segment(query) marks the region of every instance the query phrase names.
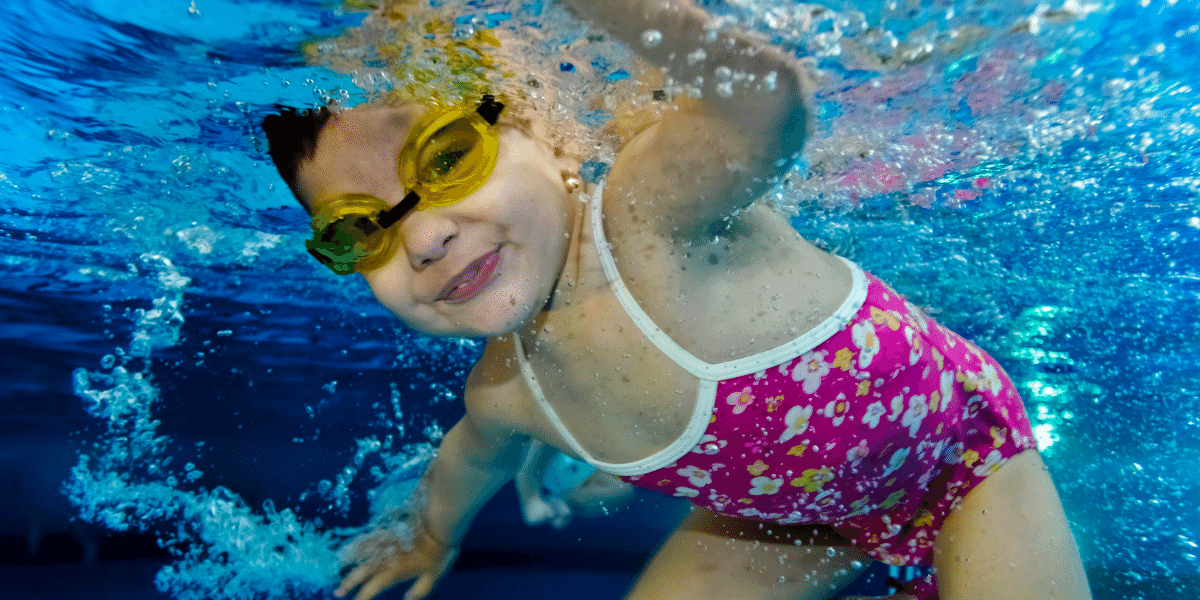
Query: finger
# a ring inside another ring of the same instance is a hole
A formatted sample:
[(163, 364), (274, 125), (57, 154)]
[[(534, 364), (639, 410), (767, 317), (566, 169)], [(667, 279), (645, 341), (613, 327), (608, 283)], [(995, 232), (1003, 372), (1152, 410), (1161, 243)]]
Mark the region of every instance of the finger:
[(430, 593), (437, 585), (440, 580), (450, 569), (454, 563), (458, 555), (457, 549), (451, 549), (446, 554), (439, 565), (435, 566), (432, 570), (421, 574), (417, 580), (405, 594), (405, 600), (420, 600)]
[(365, 565), (360, 565), (350, 572), (350, 574), (343, 578), (338, 588), (334, 593), (336, 597), (343, 597), (369, 577), (372, 570)]
[(420, 576), (404, 596), (404, 600), (420, 600), (430, 593), (438, 579), (437, 577), (429, 573), (425, 573)]
[(403, 580), (395, 572), (385, 571), (372, 578), (364, 584), (355, 597), (355, 600), (369, 600), (384, 590), (393, 586)]

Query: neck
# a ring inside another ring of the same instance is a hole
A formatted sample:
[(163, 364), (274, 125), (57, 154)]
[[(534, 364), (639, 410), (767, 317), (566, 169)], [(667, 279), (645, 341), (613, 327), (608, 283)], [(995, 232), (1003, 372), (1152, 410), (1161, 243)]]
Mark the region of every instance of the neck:
[(579, 194), (594, 190), (590, 185), (569, 194), (568, 201), (570, 205), (568, 210), (574, 211), (566, 257), (562, 267), (542, 312), (551, 311), (570, 303), (572, 294), (579, 280), (580, 270), (581, 246), (584, 237), (583, 233), (585, 220), (588, 205), (579, 201)]

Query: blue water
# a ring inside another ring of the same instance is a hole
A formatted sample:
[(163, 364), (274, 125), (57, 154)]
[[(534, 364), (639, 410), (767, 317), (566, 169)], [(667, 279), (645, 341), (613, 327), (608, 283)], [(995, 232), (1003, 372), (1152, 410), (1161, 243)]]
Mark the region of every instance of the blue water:
[[(38, 0), (0, 4), (0, 229), (0, 403), (0, 533), (5, 553), (0, 590), (35, 598), (68, 597), (109, 589), (97, 581), (129, 581), (142, 594), (182, 598), (321, 597), (336, 577), (335, 545), (369, 517), (374, 490), (413, 478), (430, 447), (461, 413), (457, 389), (480, 345), (474, 340), (433, 340), (409, 332), (374, 303), (362, 282), (325, 273), (300, 250), (308, 225), (269, 163), (257, 124), (277, 104), (312, 107), (332, 97), (352, 105), (393, 84), (389, 64), (368, 49), (330, 40), (366, 18), (333, 2), (298, 0), (133, 2)], [(782, 1), (703, 3), (809, 58), (821, 72), (816, 101), (822, 119), (803, 163), (772, 200), (816, 243), (854, 259), (995, 355), (1021, 387), (1098, 598), (1185, 598), (1199, 593), (1200, 368), (1197, 364), (1200, 218), (1197, 171), (1200, 124), (1193, 71), (1200, 62), (1200, 6), (1185, 0), (1035, 6), (1012, 2), (829, 2), (824, 12)], [(489, 506), (444, 597), (474, 597), (525, 580), (545, 583), (529, 597), (551, 597), (562, 580), (615, 598), (682, 509), (674, 500), (649, 496), (610, 519), (579, 519), (565, 532), (524, 528), (510, 491)], [(443, 7), (465, 24), (540, 28), (528, 70), (543, 80), (595, 94), (583, 78), (618, 81), (631, 71), (620, 49), (587, 50), (585, 33), (542, 2), (478, 1)], [(153, 566), (103, 578), (24, 565), (79, 562), (97, 551), (102, 575), (110, 559), (143, 559)], [(580, 121), (602, 123), (607, 114), (571, 105)]]

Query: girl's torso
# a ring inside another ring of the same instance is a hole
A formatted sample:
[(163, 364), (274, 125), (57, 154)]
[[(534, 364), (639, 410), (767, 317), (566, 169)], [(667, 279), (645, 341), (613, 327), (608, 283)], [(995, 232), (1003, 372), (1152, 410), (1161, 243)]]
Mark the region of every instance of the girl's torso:
[[(708, 241), (676, 242), (624, 224), (637, 220), (637, 206), (610, 202), (603, 205), (605, 230), (616, 266), (626, 287), (656, 326), (696, 358), (709, 363), (721, 363), (757, 354), (796, 339), (826, 320), (845, 300), (851, 288), (851, 271), (841, 260), (817, 249), (798, 236), (784, 217), (759, 204), (743, 211)], [(644, 335), (619, 302), (605, 276), (591, 231), (591, 211), (587, 211), (577, 246), (569, 258), (555, 306), (519, 331), (525, 357), (554, 413), (582, 448), (598, 461), (627, 464), (651, 456), (679, 439), (694, 416), (700, 380), (664, 354)], [(488, 352), (500, 353), (486, 364), (503, 365), (503, 378), (514, 380), (506, 418), (517, 427), (571, 455), (577, 455), (535, 399), (520, 372), (516, 346), (508, 339), (489, 340)], [(604, 200), (593, 190), (591, 202)]]

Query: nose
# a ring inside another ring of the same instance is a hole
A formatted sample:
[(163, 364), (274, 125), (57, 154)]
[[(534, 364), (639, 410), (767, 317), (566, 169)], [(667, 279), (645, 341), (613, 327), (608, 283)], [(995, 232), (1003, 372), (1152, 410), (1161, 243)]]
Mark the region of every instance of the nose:
[(420, 270), (433, 264), (445, 257), (449, 250), (450, 245), (457, 235), (458, 227), (454, 220), (439, 214), (436, 209), (415, 211), (407, 216), (402, 223), (403, 241), (409, 259), (414, 269)]

